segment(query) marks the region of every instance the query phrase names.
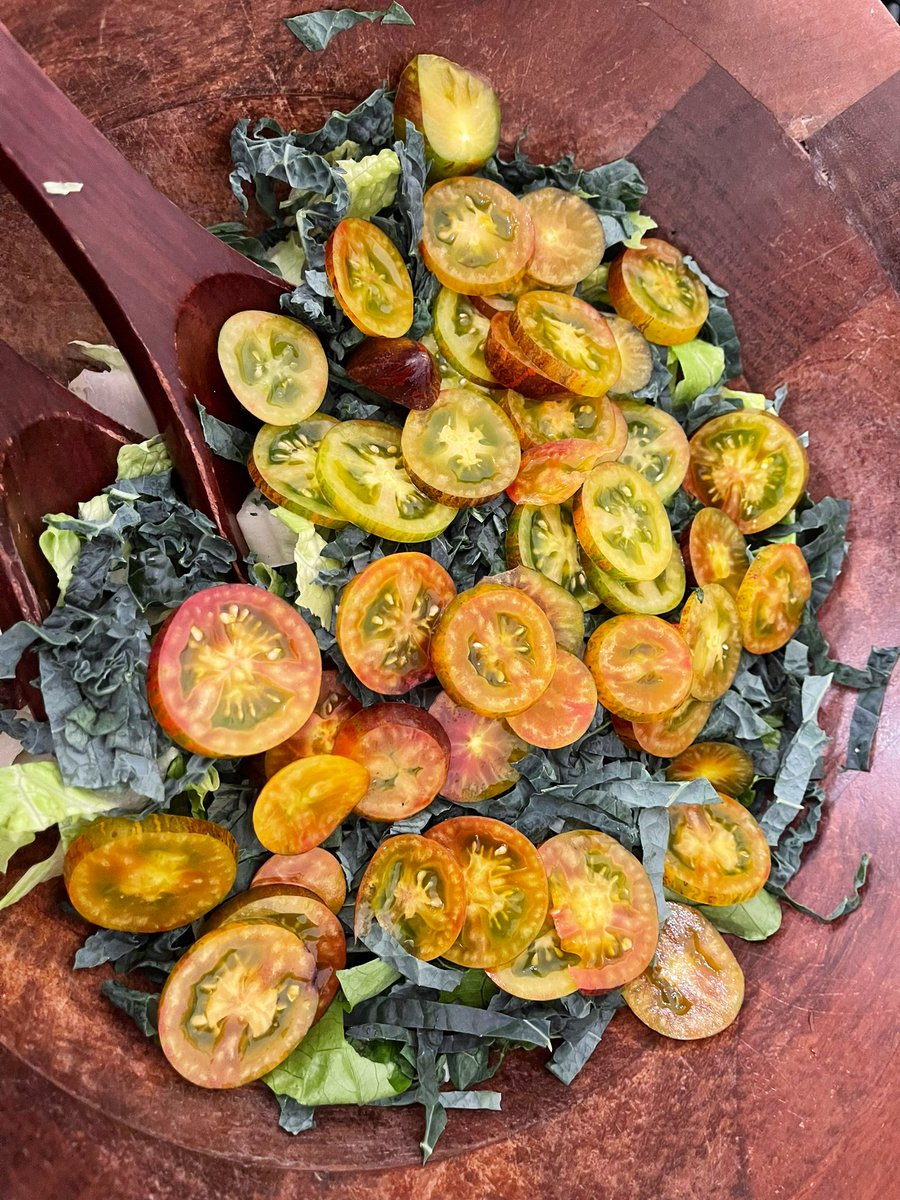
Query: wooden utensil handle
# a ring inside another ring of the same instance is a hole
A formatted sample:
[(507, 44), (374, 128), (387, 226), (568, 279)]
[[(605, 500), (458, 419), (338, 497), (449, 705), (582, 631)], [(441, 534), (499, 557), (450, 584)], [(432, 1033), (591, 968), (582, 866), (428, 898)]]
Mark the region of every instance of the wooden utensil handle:
[[(243, 308), (276, 309), (285, 285), (207, 233), (152, 187), (48, 79), (0, 23), (0, 177), (43, 232), (95, 306), (130, 365), (167, 440), (189, 501), (210, 515), (221, 532), (244, 547), (233, 515), (249, 485), (242, 466), (213, 459), (203, 438), (195, 403), (198, 396), (216, 416), (240, 424), (240, 410), (221, 378), (215, 359), (215, 336), (225, 317)], [(46, 183), (77, 183), (82, 189), (63, 196), (47, 191)]]

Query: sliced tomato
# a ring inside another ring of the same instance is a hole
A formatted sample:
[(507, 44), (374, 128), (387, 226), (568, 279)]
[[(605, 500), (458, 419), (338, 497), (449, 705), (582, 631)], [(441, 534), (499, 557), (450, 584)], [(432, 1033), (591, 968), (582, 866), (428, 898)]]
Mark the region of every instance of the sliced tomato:
[(435, 502), (423, 494), (410, 479), (402, 461), (400, 431), (392, 425), (372, 420), (351, 420), (339, 423), (322, 441), (316, 461), (316, 474), (321, 489), (329, 503), (349, 521), (368, 532), (391, 541), (410, 543), (430, 540), (443, 531), (455, 515), (455, 510)]
[(690, 447), (685, 433), (675, 418), (655, 406), (633, 401), (620, 401), (619, 406), (627, 425), (627, 443), (619, 457), (620, 461), (636, 470), (653, 486), (663, 501), (670, 499), (682, 484), (690, 462)]
[(707, 507), (702, 509), (694, 516), (683, 539), (691, 574), (697, 585), (703, 587), (712, 583), (721, 584), (735, 599), (749, 563), (746, 540), (734, 521), (720, 509)]
[(310, 755), (331, 753), (337, 732), (344, 721), (361, 710), (362, 706), (340, 681), (336, 671), (323, 671), (319, 695), (314, 711), (303, 726), (292, 736), (266, 752), (264, 763), (265, 778), (270, 778), (279, 770), (291, 762)]
[(67, 848), (64, 864), (64, 880), (71, 903), (83, 918), (104, 928), (140, 933), (160, 932), (191, 923), (221, 902), (232, 886), (236, 875), (238, 846), (231, 834), (211, 821), (157, 813), (138, 821), (123, 817), (102, 818), (91, 823)]
[(501, 721), (481, 716), (458, 704), (442, 691), (432, 704), (429, 713), (441, 724), (449, 739), (451, 748), (449, 770), (440, 794), (453, 803), (465, 805), (478, 803), (509, 790), (519, 779), (519, 773), (512, 764), (527, 753), (527, 747)]
[(538, 369), (565, 389), (582, 395), (603, 396), (617, 380), (621, 369), (621, 360), (614, 336), (602, 316), (590, 305), (577, 297), (557, 292), (538, 290), (528, 292), (519, 299), (509, 322), (510, 336)]
[(709, 304), (707, 292), (701, 280), (684, 262), (681, 252), (664, 240), (644, 238), (640, 249), (627, 249), (610, 265), (608, 290), (617, 313), (641, 330), (649, 341), (663, 345), (674, 345), (692, 340), (700, 331), (708, 316)]
[(382, 694), (395, 695), (404, 693), (434, 676), (430, 647), (433, 633), (441, 614), (456, 594), (456, 587), (448, 573), (429, 556), (413, 552), (387, 555), (371, 563), (345, 586), (341, 595), (336, 620), (336, 635), (339, 647), (350, 668), (365, 686)]
[(253, 826), (257, 837), (264, 847), (272, 853), (288, 855), (300, 854), (317, 846), (343, 821), (361, 800), (369, 788), (370, 776), (366, 768), (351, 759), (329, 754), (309, 756), (288, 764), (269, 779), (260, 792), (253, 810)]
[(541, 608), (521, 590), (488, 583), (483, 583), (460, 594), (447, 606), (435, 630), (432, 643), (433, 662), (438, 679), (451, 698), (483, 716), (505, 716), (523, 711), (535, 703), (549, 685), (556, 665), (557, 649), (552, 626)]
[(722, 585), (710, 584), (690, 594), (680, 617), (679, 629), (691, 651), (693, 666), (693, 678), (691, 694), (699, 700), (712, 701), (721, 697), (730, 688), (739, 667), (742, 647), (740, 624), (735, 602)]
[(255, 922), (236, 924), (208, 933), (193, 944), (171, 971), (159, 999), (158, 1032), (162, 1050), (173, 1068), (195, 1085), (216, 1089), (236, 1087), (259, 1078), (282, 1062), (305, 1036), (315, 1016), (318, 997), (314, 983), (316, 967), (312, 954), (293, 933), (275, 926)]
[(667, 887), (692, 902), (720, 906), (742, 903), (760, 891), (770, 874), (770, 852), (764, 835), (753, 815), (735, 799), (721, 794), (719, 803), (706, 805), (673, 805), (669, 810), (670, 834), (664, 869), (664, 880)]
[(547, 616), (552, 626), (558, 646), (579, 657), (582, 651), (585, 632), (584, 610), (575, 598), (560, 585), (552, 581), (538, 571), (519, 566), (498, 574), (487, 577), (483, 582), (518, 588), (531, 597)]
[(660, 575), (669, 563), (672, 555), (672, 535), (667, 513), (656, 491), (637, 471), (619, 462), (604, 462), (591, 471), (574, 503), (573, 514), (576, 533), (583, 550), (599, 567), (609, 573), (633, 582), (653, 580)]
[(515, 309), (517, 296), (509, 293), (508, 294), (486, 295), (472, 295), (468, 297), (476, 310), (490, 321), (499, 312), (509, 313)]
[(632, 728), (634, 737), (641, 749), (658, 757), (675, 757), (691, 745), (700, 734), (708, 721), (712, 708), (712, 703), (699, 700), (691, 695), (673, 710), (658, 720), (650, 722), (634, 722)]
[(422, 709), (403, 703), (384, 703), (365, 709), (342, 726), (335, 743), (334, 751), (362, 764), (370, 774), (369, 788), (354, 810), (371, 821), (400, 821), (427, 807), (445, 784), (450, 760), (450, 741), (439, 722)]
[(650, 346), (646, 338), (634, 325), (620, 317), (604, 313), (604, 318), (607, 322), (614, 336), (621, 360), (620, 374), (609, 391), (617, 396), (629, 396), (645, 386), (651, 379), (653, 368), (653, 358)]
[(669, 781), (680, 782), (700, 778), (707, 779), (718, 792), (736, 798), (742, 795), (752, 784), (755, 772), (752, 760), (744, 750), (732, 744), (719, 742), (697, 742), (681, 752), (667, 768), (666, 777)]
[(528, 212), (512, 193), (497, 183), (476, 176), (462, 176), (434, 184), (425, 193), (422, 239), (420, 247), (425, 264), (445, 287), (463, 294), (489, 294), (506, 291), (523, 272), (532, 254), (534, 243), (533, 225)]
[(640, 862), (611, 837), (596, 830), (577, 830), (553, 836), (538, 849), (548, 877), (550, 897), (549, 912), (563, 949), (578, 956), (578, 964), (567, 968), (573, 980), (582, 991), (592, 992), (617, 987), (639, 975), (651, 962), (657, 942), (658, 922), (656, 903), (649, 877)]
[(635, 728), (634, 723), (614, 714), (610, 714), (611, 723), (613, 730), (626, 748), (639, 752), (641, 752), (642, 748), (635, 735)]
[(515, 429), (505, 412), (490, 398), (467, 389), (446, 389), (429, 410), (410, 413), (403, 427), (401, 445), (405, 468), (411, 479), (424, 494), (439, 502), (456, 508), (481, 504), (498, 496), (516, 478), (522, 455)]
[(251, 882), (251, 890), (263, 884), (290, 884), (307, 889), (323, 900), (332, 912), (339, 913), (346, 899), (347, 887), (342, 867), (336, 857), (327, 851), (318, 847), (299, 855), (272, 855), (256, 873)]
[(522, 448), (526, 450), (546, 442), (574, 439), (583, 439), (608, 445), (615, 452), (614, 457), (621, 453), (627, 440), (627, 427), (619, 407), (605, 397), (583, 397), (570, 392), (547, 398), (529, 398), (511, 389), (499, 393), (498, 400), (515, 427)]
[(262, 421), (278, 426), (291, 426), (308, 417), (318, 409), (324, 398), (328, 380), (328, 366), (324, 351), (315, 333), (291, 318), (262, 311), (251, 310), (234, 314), (221, 327), (218, 339), (218, 359), (227, 383), (242, 406)]
[(553, 288), (572, 286), (596, 269), (603, 257), (605, 246), (603, 227), (596, 213), (583, 199), (560, 188), (544, 187), (524, 194), (521, 202), (532, 218), (535, 235), (534, 251), (527, 272), (540, 286)]
[(355, 326), (368, 336), (389, 338), (402, 337), (410, 328), (413, 318), (413, 289), (407, 268), (402, 255), (388, 236), (372, 222), (356, 217), (349, 217), (340, 221), (327, 240), (325, 248), (325, 270), (337, 303)]
[(670, 713), (689, 697), (692, 678), (692, 667), (690, 650), (676, 627), (657, 617), (619, 615), (598, 626), (588, 643), (585, 660), (594, 677), (600, 701), (611, 713), (633, 721), (655, 721)]
[(321, 657), (313, 632), (293, 606), (272, 593), (250, 585), (229, 584), (210, 587), (191, 596), (169, 618), (155, 636), (148, 665), (148, 699), (155, 718), (171, 738), (190, 752), (215, 757), (239, 757), (263, 752), (295, 733), (313, 712), (321, 681)]
[(507, 532), (506, 549), (507, 562), (512, 566), (521, 565), (538, 571), (567, 590), (587, 612), (600, 604), (599, 597), (589, 584), (575, 531), (571, 509), (565, 505), (522, 505), (516, 507), (510, 518)]
[(714, 418), (704, 423), (691, 439), (690, 490), (703, 504), (724, 510), (744, 534), (759, 532), (777, 524), (795, 505), (805, 487), (808, 475), (808, 462), (805, 450), (789, 426), (772, 413), (754, 409), (740, 409)]
[(497, 383), (486, 365), (484, 354), (485, 344), (490, 325), (489, 319), (477, 310), (469, 298), (447, 288), (442, 288), (435, 302), (433, 312), (433, 333), (441, 353), (451, 367), (467, 379), (485, 388), (497, 387)]
[(323, 900), (305, 888), (284, 883), (270, 883), (254, 887), (221, 905), (208, 919), (203, 929), (217, 929), (243, 922), (264, 922), (283, 927), (303, 942), (314, 958), (316, 966), (315, 982), (319, 998), (314, 1019), (319, 1019), (332, 1001), (339, 987), (338, 973), (346, 964), (346, 941), (340, 921)]
[(319, 447), (326, 433), (338, 423), (334, 417), (318, 414), (293, 426), (283, 427), (269, 424), (262, 427), (256, 437), (248, 465), (251, 477), (261, 493), (274, 503), (325, 527), (339, 528), (347, 524), (346, 519), (324, 498), (316, 476), (315, 465)]
[(629, 1008), (645, 1025), (664, 1036), (679, 1040), (693, 1040), (716, 1035), (734, 1021), (742, 1005), (744, 994), (744, 978), (740, 966), (725, 941), (708, 920), (694, 908), (672, 903), (669, 916), (661, 929), (654, 962), (643, 974), (625, 986), (622, 995)]
[(453, 945), (443, 953), (447, 959), (462, 966), (493, 969), (511, 961), (530, 945), (544, 924), (548, 909), (548, 886), (543, 864), (537, 850), (525, 836), (504, 822), (477, 816), (464, 816), (444, 821), (428, 830), (426, 837), (447, 848), (461, 868), (465, 882), (466, 911), (462, 928)]
[(588, 474), (596, 465), (613, 460), (615, 456), (614, 449), (608, 444), (580, 439), (568, 439), (544, 443), (524, 452), (517, 475), (506, 489), (508, 497), (516, 504), (528, 504), (542, 506), (548, 504), (561, 504), (572, 497), (583, 485)]
[(453, 854), (437, 841), (413, 834), (389, 838), (379, 846), (367, 867), (359, 888), (355, 914), (355, 935), (360, 939), (369, 931), (373, 917), (409, 953), (420, 959), (428, 961), (446, 953), (459, 936), (466, 913), (466, 887), (462, 870)]
[(799, 628), (805, 606), (810, 597), (812, 588), (810, 572), (800, 548), (791, 544), (773, 544), (762, 548), (749, 566), (739, 589), (736, 602), (744, 645), (753, 654), (769, 653), (785, 645)]
[(563, 949), (552, 921), (548, 919), (530, 945), (508, 964), (486, 972), (489, 978), (505, 992), (526, 1000), (539, 1001), (555, 1000), (571, 994), (578, 989), (570, 971), (571, 966), (577, 967), (580, 961), (578, 956)]
[(684, 595), (686, 583), (684, 564), (677, 543), (672, 538), (672, 554), (666, 567), (656, 578), (648, 581), (634, 582), (619, 579), (598, 567), (586, 555), (582, 560), (588, 586), (613, 613), (621, 614), (658, 615), (669, 612), (680, 603)]
[(550, 684), (538, 701), (523, 713), (506, 718), (510, 728), (528, 744), (546, 749), (556, 749), (573, 744), (588, 730), (597, 711), (597, 691), (590, 671), (580, 659), (558, 647), (556, 668)]
[(535, 398), (559, 395), (560, 385), (545, 374), (526, 356), (511, 336), (510, 324), (513, 313), (501, 310), (492, 317), (485, 345), (485, 361), (493, 377), (504, 387), (518, 390), (522, 395)]

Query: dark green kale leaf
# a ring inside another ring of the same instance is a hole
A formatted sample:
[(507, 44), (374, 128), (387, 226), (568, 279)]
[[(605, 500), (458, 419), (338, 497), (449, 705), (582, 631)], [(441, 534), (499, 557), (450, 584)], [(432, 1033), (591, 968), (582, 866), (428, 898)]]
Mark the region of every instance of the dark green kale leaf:
[(851, 720), (848, 742), (848, 752), (845, 765), (846, 769), (866, 771), (870, 769), (872, 749), (885, 694), (894, 668), (900, 655), (900, 647), (873, 648), (869, 656), (866, 668), (870, 681), (860, 690)]
[(870, 858), (868, 854), (863, 854), (854, 877), (852, 891), (841, 900), (829, 915), (822, 914), (796, 900), (787, 893), (782, 886), (770, 879), (765, 886), (767, 891), (787, 903), (797, 911), (821, 923), (829, 924), (856, 910), (861, 902), (861, 892), (866, 882)]
[(230, 461), (246, 464), (251, 452), (254, 440), (253, 435), (214, 416), (197, 400), (197, 408), (204, 439), (212, 451), (219, 456)]
[(141, 991), (127, 987), (115, 979), (107, 979), (101, 985), (100, 991), (110, 1002), (129, 1016), (144, 1035), (153, 1039), (157, 1034), (158, 1010), (160, 994)]
[(364, 22), (385, 24), (415, 25), (414, 20), (402, 5), (395, 0), (386, 9), (362, 11), (347, 8), (332, 10), (322, 10), (285, 19), (286, 26), (300, 41), (307, 50), (316, 52), (324, 50), (338, 34)]

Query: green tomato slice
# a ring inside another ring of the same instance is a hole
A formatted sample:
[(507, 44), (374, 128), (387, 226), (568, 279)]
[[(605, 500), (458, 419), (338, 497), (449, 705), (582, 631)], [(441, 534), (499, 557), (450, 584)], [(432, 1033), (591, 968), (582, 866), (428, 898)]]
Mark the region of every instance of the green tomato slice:
[(328, 380), (327, 360), (318, 338), (313, 332), (295, 320), (263, 311), (251, 310), (235, 314), (224, 323), (219, 333), (217, 352), (220, 365), (227, 383), (242, 406), (262, 421), (279, 426), (293, 425), (316, 412), (324, 397)]
[(672, 536), (667, 513), (656, 491), (637, 471), (618, 462), (600, 463), (591, 471), (575, 501), (573, 515), (578, 540), (588, 557), (604, 570), (620, 578), (637, 582), (655, 579), (665, 568), (671, 557)]
[(348, 523), (325, 498), (317, 480), (315, 465), (319, 447), (323, 438), (338, 423), (333, 417), (321, 414), (287, 428), (268, 424), (263, 426), (256, 437), (248, 465), (251, 477), (263, 495), (278, 505), (325, 527), (340, 528)]
[(521, 565), (537, 571), (562, 587), (578, 601), (583, 610), (587, 611), (598, 607), (601, 599), (591, 587), (582, 562), (571, 511), (568, 506), (549, 504), (544, 506), (520, 505), (514, 510), (509, 522), (506, 545), (507, 561), (510, 567)]
[(617, 579), (584, 556), (583, 563), (588, 585), (600, 598), (601, 603), (617, 614), (660, 615), (673, 609), (683, 600), (686, 584), (686, 574), (679, 547), (673, 537), (671, 558), (661, 574), (652, 580), (636, 582)]
[(469, 298), (446, 288), (442, 288), (435, 302), (433, 313), (433, 330), (435, 339), (441, 353), (452, 368), (468, 380), (482, 387), (498, 387), (497, 383), (487, 366), (484, 356), (484, 348), (490, 325), (489, 320), (477, 311)]
[(690, 461), (690, 445), (681, 425), (669, 414), (654, 406), (632, 401), (621, 401), (619, 406), (627, 424), (627, 442), (618, 460), (631, 467), (644, 477), (656, 490), (661, 500), (666, 501), (675, 493), (685, 478)]
[(430, 540), (445, 529), (455, 514), (455, 509), (434, 502), (422, 493), (411, 480), (402, 462), (399, 428), (370, 419), (340, 422), (327, 433), (321, 443), (316, 461), (316, 473), (319, 485), (327, 501), (347, 520), (368, 532), (392, 541), (410, 543)]

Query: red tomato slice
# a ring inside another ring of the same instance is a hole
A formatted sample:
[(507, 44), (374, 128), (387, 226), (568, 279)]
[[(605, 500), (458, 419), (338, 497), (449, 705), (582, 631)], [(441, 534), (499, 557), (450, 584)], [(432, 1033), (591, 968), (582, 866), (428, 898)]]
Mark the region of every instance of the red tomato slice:
[(165, 984), (159, 1001), (158, 1028), (161, 1047), (170, 1064), (186, 1079), (198, 1086), (217, 1089), (236, 1087), (261, 1077), (285, 1059), (307, 1033), (316, 1012), (315, 959), (301, 941), (287, 930), (253, 921), (215, 930), (196, 941), (174, 967)]
[(753, 654), (762, 654), (774, 651), (787, 643), (799, 627), (805, 606), (811, 595), (812, 587), (810, 572), (800, 548), (791, 544), (775, 544), (762, 547), (749, 567), (739, 589), (736, 601), (745, 648)]
[(746, 540), (740, 530), (727, 514), (716, 508), (703, 508), (695, 515), (682, 539), (690, 572), (697, 585), (701, 587), (714, 583), (721, 585), (735, 599), (749, 563)]
[(461, 867), (465, 883), (466, 911), (463, 925), (455, 943), (443, 953), (451, 961), (467, 967), (493, 969), (511, 961), (527, 948), (540, 931), (547, 916), (548, 895), (546, 874), (537, 850), (526, 837), (504, 822), (478, 816), (466, 816), (447, 820), (431, 828), (425, 836), (445, 847)]
[(693, 744), (678, 755), (666, 770), (666, 778), (671, 781), (678, 782), (701, 778), (706, 778), (717, 791), (736, 798), (742, 795), (752, 784), (755, 772), (752, 760), (744, 750), (731, 744), (718, 742), (702, 742)]
[(689, 696), (693, 673), (690, 650), (676, 627), (657, 617), (622, 615), (610, 619), (597, 628), (588, 643), (585, 660), (594, 677), (600, 701), (611, 713), (632, 721), (657, 721), (679, 706)]
[(580, 439), (569, 439), (544, 443), (526, 451), (522, 456), (518, 474), (505, 491), (512, 503), (537, 505), (560, 504), (571, 498), (583, 484), (588, 473), (600, 463), (615, 460), (617, 452), (610, 444)]
[(266, 752), (264, 767), (266, 778), (270, 778), (280, 769), (296, 759), (316, 754), (331, 754), (335, 738), (343, 722), (360, 711), (362, 706), (340, 681), (336, 671), (323, 671), (319, 695), (314, 712), (300, 729), (288, 739)]
[(519, 565), (498, 574), (489, 576), (483, 581), (520, 589), (534, 600), (550, 620), (558, 646), (579, 657), (582, 651), (585, 633), (584, 610), (574, 596), (563, 587), (538, 571)]
[(193, 595), (170, 616), (155, 637), (148, 666), (148, 699), (155, 718), (172, 740), (193, 753), (216, 757), (241, 757), (265, 751), (295, 733), (313, 712), (321, 680), (321, 658), (313, 632), (294, 607), (265, 589), (240, 584), (214, 586)]
[(596, 830), (576, 830), (551, 837), (538, 849), (549, 879), (550, 899), (549, 911), (563, 950), (578, 956), (579, 964), (568, 969), (576, 985), (585, 992), (615, 988), (639, 975), (652, 960), (658, 936), (658, 916), (652, 885), (642, 865), (614, 839)]
[(356, 903), (355, 932), (358, 938), (365, 937), (373, 918), (409, 953), (425, 962), (446, 953), (458, 938), (466, 912), (466, 889), (462, 870), (453, 855), (442, 845), (432, 839), (411, 834), (389, 838), (379, 846), (369, 864), (361, 882)]
[(319, 845), (349, 814), (367, 792), (370, 781), (368, 769), (350, 759), (332, 754), (310, 756), (290, 763), (268, 780), (260, 792), (253, 811), (253, 826), (257, 837), (264, 847), (273, 853), (288, 855), (301, 854)]
[(689, 596), (682, 611), (679, 630), (690, 648), (693, 666), (693, 680), (690, 693), (699, 700), (712, 701), (718, 699), (728, 691), (739, 667), (742, 647), (740, 623), (735, 602), (725, 588), (717, 584), (708, 584), (703, 589)]
[(770, 873), (770, 852), (764, 835), (753, 815), (733, 798), (721, 794), (719, 803), (704, 805), (674, 805), (669, 809), (670, 834), (664, 869), (665, 885), (691, 902), (717, 906), (739, 904), (751, 898), (762, 889)]
[(713, 705), (690, 696), (673, 711), (660, 719), (652, 722), (636, 722), (632, 724), (633, 735), (641, 750), (659, 757), (674, 757), (683, 752), (700, 734), (708, 721)]
[(461, 805), (478, 803), (508, 790), (519, 780), (519, 773), (512, 764), (527, 753), (527, 747), (501, 721), (481, 716), (458, 704), (442, 691), (433, 703), (429, 712), (441, 724), (450, 741), (450, 762), (447, 778), (440, 792), (446, 799)]
[(520, 714), (508, 717), (507, 721), (513, 732), (531, 745), (547, 749), (557, 749), (577, 741), (588, 729), (597, 711), (597, 692), (590, 670), (580, 659), (558, 647), (556, 668), (550, 685), (535, 705)]
[(344, 724), (335, 742), (334, 751), (363, 765), (371, 775), (368, 789), (354, 810), (371, 821), (398, 821), (427, 807), (442, 788), (446, 779), (451, 753), (450, 741), (439, 722), (425, 711), (412, 705), (394, 702), (376, 705), (364, 710)]
[(337, 302), (355, 326), (368, 336), (401, 337), (408, 331), (413, 319), (413, 289), (404, 259), (390, 238), (372, 222), (351, 216), (340, 221), (328, 239), (325, 249), (325, 269)]
[(298, 855), (272, 855), (256, 873), (251, 882), (251, 889), (266, 884), (290, 884), (308, 889), (323, 900), (332, 912), (338, 913), (345, 902), (347, 890), (343, 869), (335, 856), (320, 847)]
[(434, 676), (431, 655), (432, 634), (442, 612), (456, 594), (456, 587), (448, 573), (430, 557), (418, 552), (388, 555), (371, 563), (346, 585), (341, 595), (336, 624), (336, 635), (340, 649), (351, 669), (364, 685), (381, 694), (401, 694)]

